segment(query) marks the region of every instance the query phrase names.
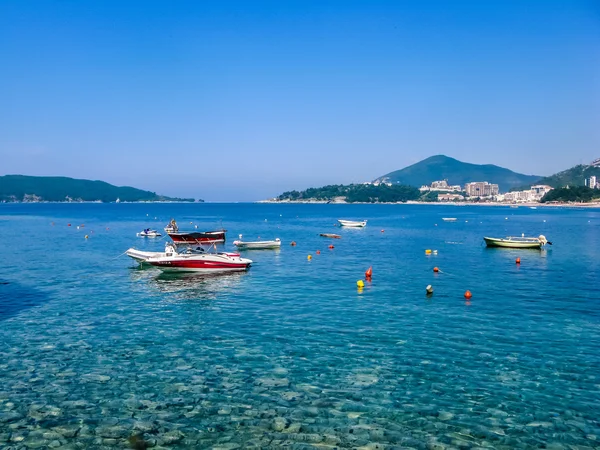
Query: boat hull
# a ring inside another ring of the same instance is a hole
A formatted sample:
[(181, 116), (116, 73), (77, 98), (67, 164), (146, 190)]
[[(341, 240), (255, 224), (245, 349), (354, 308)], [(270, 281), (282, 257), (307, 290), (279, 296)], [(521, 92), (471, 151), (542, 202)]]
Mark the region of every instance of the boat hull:
[(341, 237), (340, 235), (329, 233), (321, 233), (320, 236), (323, 237), (329, 238), (340, 239)]
[(507, 239), (503, 239), (483, 237), (487, 247), (519, 248), (526, 249), (540, 249), (542, 246), (541, 242), (537, 241), (518, 241)]
[(225, 236), (226, 230), (220, 230), (222, 231), (198, 232), (168, 232), (169, 237), (172, 239), (175, 244), (207, 244), (220, 243), (225, 242)]
[(255, 249), (253, 250), (274, 249), (280, 249), (281, 245), (281, 241), (278, 240), (274, 241), (256, 241), (252, 242), (234, 241), (233, 243), (238, 249), (243, 250), (250, 250)]
[(367, 221), (366, 220), (362, 221), (355, 221), (343, 220), (339, 219), (338, 221), (341, 226), (348, 227), (365, 227), (367, 223)]
[(147, 262), (145, 261), (150, 258), (155, 258), (165, 256), (165, 252), (151, 252), (138, 250), (134, 248), (131, 248), (126, 251), (126, 255), (141, 263)]
[(179, 272), (196, 272), (207, 273), (236, 272), (248, 270), (253, 261), (240, 257), (236, 254), (207, 254), (205, 255), (195, 255), (191, 256), (183, 255), (179, 255), (155, 258), (149, 258), (146, 262), (164, 271)]

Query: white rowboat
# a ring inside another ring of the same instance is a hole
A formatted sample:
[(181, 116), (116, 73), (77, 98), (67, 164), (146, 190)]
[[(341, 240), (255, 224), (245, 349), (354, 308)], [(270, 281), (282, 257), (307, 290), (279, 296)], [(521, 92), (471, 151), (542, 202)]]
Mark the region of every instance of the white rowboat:
[(547, 244), (551, 244), (552, 243), (546, 240), (545, 236), (541, 235), (538, 237), (516, 237), (496, 238), (484, 237), (487, 247), (523, 248), (536, 249), (541, 248)]
[(339, 222), (341, 226), (352, 227), (365, 227), (367, 223), (367, 220), (359, 221), (352, 221), (348, 220), (338, 219), (338, 223)]
[(281, 242), (279, 238), (274, 239), (276, 240), (252, 241), (242, 241), (242, 235), (239, 235), (239, 240), (234, 241), (233, 243), (238, 249), (242, 250), (242, 249), (246, 250), (254, 249), (258, 250), (259, 249), (279, 249), (281, 246)]

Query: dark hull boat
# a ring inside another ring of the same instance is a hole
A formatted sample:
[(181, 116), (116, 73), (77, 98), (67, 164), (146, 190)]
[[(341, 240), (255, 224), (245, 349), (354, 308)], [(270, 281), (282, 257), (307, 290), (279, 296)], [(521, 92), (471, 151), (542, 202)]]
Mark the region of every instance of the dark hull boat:
[(196, 232), (181, 232), (169, 231), (168, 234), (175, 244), (197, 244), (195, 245), (220, 243), (225, 242), (225, 236), (226, 230), (216, 230), (218, 231)]

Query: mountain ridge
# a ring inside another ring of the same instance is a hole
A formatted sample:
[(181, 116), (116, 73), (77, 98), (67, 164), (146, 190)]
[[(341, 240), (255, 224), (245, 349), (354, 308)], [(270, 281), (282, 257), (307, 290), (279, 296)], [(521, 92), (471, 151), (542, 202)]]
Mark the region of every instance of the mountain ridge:
[(399, 170), (395, 170), (377, 178), (373, 181), (388, 181), (395, 184), (400, 183), (419, 187), (423, 185), (428, 185), (435, 181), (447, 179), (450, 185), (462, 185), (470, 182), (483, 181), (499, 185), (500, 191), (505, 192), (512, 188), (535, 183), (543, 176), (521, 174), (506, 168), (491, 164), (485, 164), (481, 165), (468, 163), (443, 155), (435, 155)]
[(175, 201), (194, 202), (195, 199), (176, 198), (159, 195), (154, 192), (143, 190), (128, 186), (116, 186), (100, 180), (90, 180), (65, 177), (13, 175), (0, 176), (0, 202), (114, 202), (118, 200), (126, 202), (146, 201), (150, 202), (163, 201)]

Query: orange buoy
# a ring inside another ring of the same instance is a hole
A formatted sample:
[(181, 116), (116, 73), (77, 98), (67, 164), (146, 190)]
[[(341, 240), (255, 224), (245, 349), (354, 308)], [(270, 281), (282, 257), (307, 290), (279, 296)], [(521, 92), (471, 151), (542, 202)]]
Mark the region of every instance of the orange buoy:
[(296, 246), (296, 242), (294, 241), (293, 241), (289, 244), (292, 246)]
[(371, 278), (372, 276), (372, 266), (370, 266), (365, 273), (365, 277), (367, 278)]
[(439, 272), (439, 268), (438, 267), (434, 267), (433, 270), (433, 272), (438, 273)]
[(67, 226), (70, 227), (71, 225), (69, 222)]
[(382, 228), (381, 233), (385, 232), (384, 228), (383, 230)]
[(334, 246), (333, 245), (329, 245), (329, 249), (334, 249)]
[(82, 224), (81, 223), (80, 227), (84, 227), (86, 225)]
[(317, 250), (316, 253), (317, 255), (321, 253), (320, 250)]
[(464, 297), (467, 299), (471, 299), (472, 295), (470, 291), (468, 290), (464, 293)]
[(518, 258), (520, 257), (516, 258), (516, 264), (520, 264), (521, 262), (520, 258)]

